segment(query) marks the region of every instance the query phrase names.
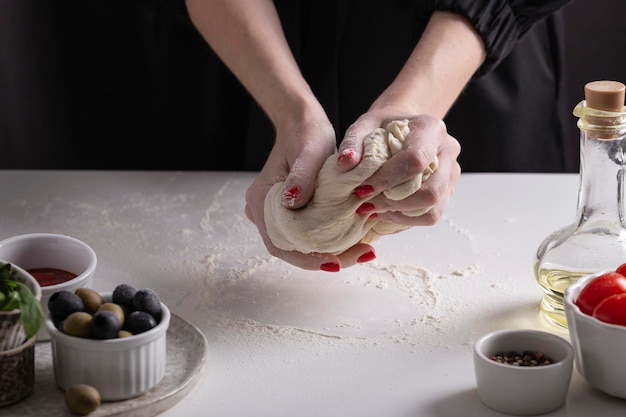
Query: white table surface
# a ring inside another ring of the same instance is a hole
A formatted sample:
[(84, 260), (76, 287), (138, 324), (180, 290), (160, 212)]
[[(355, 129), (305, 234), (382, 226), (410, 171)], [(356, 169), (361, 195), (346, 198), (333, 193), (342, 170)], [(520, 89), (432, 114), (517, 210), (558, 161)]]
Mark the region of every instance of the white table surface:
[[(209, 341), (209, 359), (190, 395), (161, 415), (169, 417), (204, 416), (236, 417), (259, 416), (457, 417), (502, 415), (483, 406), (476, 395), (471, 343), (483, 333), (503, 328), (535, 328), (569, 336), (543, 322), (537, 311), (541, 293), (533, 278), (532, 267), (536, 247), (549, 232), (574, 220), (579, 176), (563, 174), (462, 174), (446, 214), (436, 226), (412, 229), (376, 242), (377, 260), (335, 273), (302, 271), (268, 255), (254, 227), (244, 216), (244, 192), (255, 176), (251, 173), (195, 172), (0, 171), (0, 239), (29, 232), (53, 232), (71, 235), (92, 245), (99, 258), (93, 287), (106, 292), (121, 282), (154, 289), (174, 312), (201, 328)], [(626, 401), (613, 399), (590, 388), (575, 369), (566, 405), (550, 416), (624, 416)]]

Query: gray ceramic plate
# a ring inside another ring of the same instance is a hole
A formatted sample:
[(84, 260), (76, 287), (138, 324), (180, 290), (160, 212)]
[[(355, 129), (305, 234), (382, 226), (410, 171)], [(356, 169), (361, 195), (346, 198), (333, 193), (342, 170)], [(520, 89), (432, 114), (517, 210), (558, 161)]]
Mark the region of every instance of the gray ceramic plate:
[[(103, 403), (99, 408), (89, 415), (89, 417), (111, 416), (136, 417), (154, 416), (173, 406), (188, 393), (195, 384), (208, 356), (208, 346), (206, 338), (197, 327), (173, 313), (167, 333), (167, 359), (166, 374), (162, 381), (150, 391), (139, 397), (124, 401)], [(0, 408), (0, 414), (26, 417), (46, 415), (46, 417), (64, 417), (72, 415), (65, 406), (63, 392), (55, 385), (50, 348), (50, 342), (37, 343), (35, 350), (35, 386), (32, 394), (23, 400), (10, 406)]]

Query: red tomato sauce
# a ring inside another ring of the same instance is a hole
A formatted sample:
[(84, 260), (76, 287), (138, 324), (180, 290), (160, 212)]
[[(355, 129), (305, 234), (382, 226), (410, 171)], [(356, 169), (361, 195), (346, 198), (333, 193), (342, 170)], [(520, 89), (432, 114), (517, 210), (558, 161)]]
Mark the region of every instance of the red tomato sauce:
[(27, 271), (38, 281), (41, 287), (54, 285), (62, 283), (70, 280), (76, 277), (77, 275), (71, 272), (59, 269), (53, 268), (35, 268)]

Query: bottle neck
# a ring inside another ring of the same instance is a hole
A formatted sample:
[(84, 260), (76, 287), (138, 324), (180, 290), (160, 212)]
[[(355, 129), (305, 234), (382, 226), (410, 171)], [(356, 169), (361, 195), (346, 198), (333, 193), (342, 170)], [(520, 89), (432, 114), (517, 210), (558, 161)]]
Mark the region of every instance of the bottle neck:
[(606, 229), (606, 233), (612, 233), (617, 229), (626, 229), (625, 219), (624, 192), (624, 176), (626, 169), (626, 113), (615, 113), (603, 112), (592, 109), (584, 108), (584, 101), (575, 110), (574, 114), (581, 116), (578, 123), (580, 130), (580, 183), (577, 215), (579, 227), (586, 227)]
[(624, 147), (626, 140), (623, 135), (619, 139), (607, 140), (601, 140), (591, 137), (585, 132), (581, 130), (581, 153), (579, 201), (579, 223), (597, 219), (624, 222), (624, 170), (626, 169)]

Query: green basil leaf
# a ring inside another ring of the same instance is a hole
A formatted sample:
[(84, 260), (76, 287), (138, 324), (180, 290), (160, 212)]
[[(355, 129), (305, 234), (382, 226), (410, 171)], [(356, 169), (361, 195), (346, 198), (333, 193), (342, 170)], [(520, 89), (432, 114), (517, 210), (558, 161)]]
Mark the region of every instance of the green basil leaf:
[(37, 333), (43, 322), (44, 318), (42, 309), (39, 301), (35, 297), (29, 288), (20, 282), (15, 282), (17, 285), (17, 292), (19, 295), (20, 303), (19, 308), (21, 311), (20, 319), (26, 331), (27, 339), (29, 339)]

